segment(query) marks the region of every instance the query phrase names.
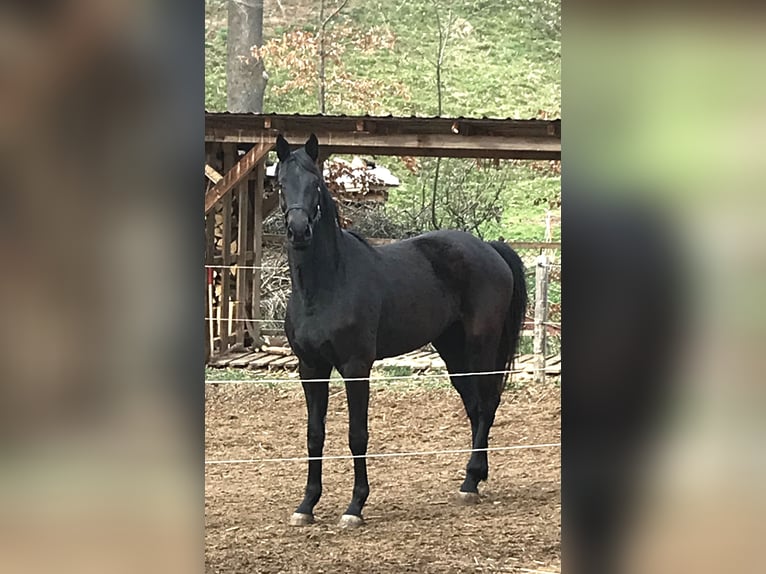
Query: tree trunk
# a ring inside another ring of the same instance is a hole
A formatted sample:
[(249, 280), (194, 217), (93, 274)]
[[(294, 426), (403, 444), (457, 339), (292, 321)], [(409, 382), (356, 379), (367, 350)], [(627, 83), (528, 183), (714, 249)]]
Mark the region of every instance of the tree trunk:
[(253, 54), (252, 47), (261, 47), (263, 43), (263, 0), (228, 0), (227, 74), (227, 111), (238, 113), (255, 112), (259, 113), (263, 111), (264, 94), (268, 77), (262, 58)]
[(319, 113), (324, 114), (326, 109), (325, 104), (326, 77), (325, 76), (325, 29), (326, 23), (324, 20), (324, 12), (325, 4), (324, 0), (320, 0), (318, 36), (318, 102)]

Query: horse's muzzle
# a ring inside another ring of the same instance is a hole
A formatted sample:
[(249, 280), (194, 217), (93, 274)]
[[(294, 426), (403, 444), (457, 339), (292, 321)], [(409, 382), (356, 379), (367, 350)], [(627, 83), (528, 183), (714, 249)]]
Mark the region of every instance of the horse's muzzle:
[(304, 249), (310, 245), (313, 235), (313, 225), (305, 213), (298, 211), (290, 213), (286, 223), (288, 241), (291, 246), (297, 249)]

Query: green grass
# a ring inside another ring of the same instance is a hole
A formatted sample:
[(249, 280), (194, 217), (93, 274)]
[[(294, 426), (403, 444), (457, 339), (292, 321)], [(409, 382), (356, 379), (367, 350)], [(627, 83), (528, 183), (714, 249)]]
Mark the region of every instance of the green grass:
[[(428, 115), (436, 114), (435, 67), (433, 63), (438, 46), (437, 9), (445, 22), (450, 9), (456, 23), (447, 44), (443, 66), (444, 115), (482, 116), (523, 118), (537, 116), (540, 109), (556, 117), (561, 111), (560, 4), (553, 0), (477, 0), (461, 3), (442, 2), (441, 8), (432, 0), (352, 0), (335, 22), (351, 25), (359, 30), (389, 29), (396, 38), (394, 49), (366, 52), (347, 44), (342, 64), (357, 77), (402, 83), (411, 97), (404, 99), (384, 93), (378, 94), (390, 113)], [(213, 110), (225, 110), (226, 3), (220, 0), (206, 0), (206, 108)], [(270, 79), (266, 97), (266, 111), (285, 113), (316, 113), (315, 94), (275, 96), (272, 89), (283, 84), (288, 75), (287, 70), (269, 69)], [(290, 28), (264, 25), (264, 38), (273, 38)], [(348, 109), (341, 103), (337, 109), (327, 109), (328, 113), (367, 113), (367, 108)], [(295, 22), (292, 28), (313, 30), (314, 22)]]
[(537, 116), (540, 109), (555, 115), (560, 115), (560, 34), (548, 21), (560, 21), (559, 3), (548, 0), (523, 1), (491, 0), (456, 3), (425, 0), (398, 0), (392, 1), (353, 2), (346, 18), (362, 27), (388, 27), (397, 38), (394, 50), (367, 54), (349, 49), (350, 67), (361, 76), (378, 76), (402, 82), (410, 89), (410, 102), (389, 101), (390, 113), (432, 115), (437, 112), (435, 61), (438, 47), (437, 9), (444, 27), (450, 9), (456, 25), (447, 43), (443, 65), (443, 82), (444, 88), (443, 115), (485, 116), (523, 118)]

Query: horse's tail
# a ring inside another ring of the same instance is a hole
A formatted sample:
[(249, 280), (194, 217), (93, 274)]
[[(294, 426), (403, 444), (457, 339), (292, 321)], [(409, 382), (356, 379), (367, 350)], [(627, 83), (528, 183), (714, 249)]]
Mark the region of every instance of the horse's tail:
[(490, 241), (489, 243), (501, 256), (506, 262), (512, 271), (513, 279), (512, 299), (506, 322), (504, 342), (504, 348), (500, 350), (503, 355), (502, 363), (505, 370), (510, 370), (519, 345), (528, 299), (524, 265), (518, 254), (504, 242), (498, 241)]

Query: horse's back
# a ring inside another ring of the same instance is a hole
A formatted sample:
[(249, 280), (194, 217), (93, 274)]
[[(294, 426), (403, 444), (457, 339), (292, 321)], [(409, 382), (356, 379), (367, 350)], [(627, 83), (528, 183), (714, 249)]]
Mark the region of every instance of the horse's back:
[(383, 295), (379, 329), (378, 358), (402, 353), (432, 341), (453, 324), (480, 313), (482, 309), (495, 309), (508, 304), (513, 279), (511, 271), (500, 255), (488, 244), (469, 233), (445, 230), (432, 232), (377, 248), (381, 273), (380, 279)]
[(500, 254), (488, 243), (467, 232), (455, 230), (438, 230), (377, 248), (383, 259), (388, 259), (401, 263), (405, 263), (422, 258), (428, 263), (434, 273), (442, 279), (456, 285), (461, 285), (465, 288), (474, 288), (477, 282), (505, 283), (512, 280), (512, 273)]

